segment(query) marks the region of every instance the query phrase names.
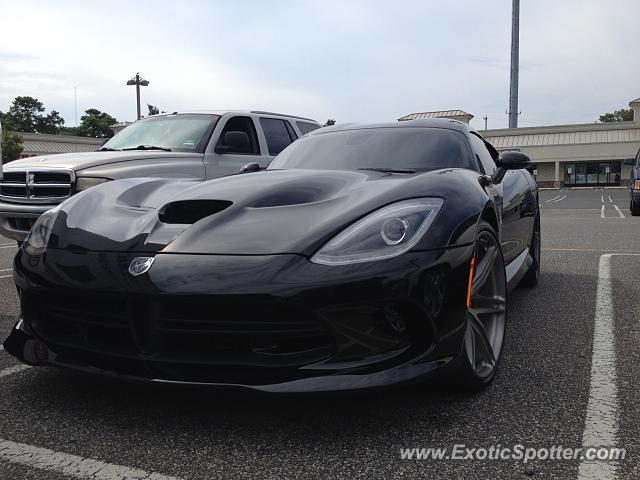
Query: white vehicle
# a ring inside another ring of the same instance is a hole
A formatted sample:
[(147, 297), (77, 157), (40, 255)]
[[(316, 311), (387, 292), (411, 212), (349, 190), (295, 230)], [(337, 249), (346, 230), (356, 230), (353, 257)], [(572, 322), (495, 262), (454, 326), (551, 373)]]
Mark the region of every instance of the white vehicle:
[(32, 157), (7, 163), (4, 167), (4, 175), (0, 183), (0, 235), (22, 242), (37, 218), (43, 213), (80, 191), (110, 180), (137, 177), (161, 177), (211, 179), (236, 173), (245, 165), (252, 164), (252, 168), (266, 168), (274, 156), (299, 137), (321, 126), (316, 121), (306, 118), (260, 111), (212, 111), (208, 112), (188, 112), (156, 115), (142, 119), (128, 126), (108, 141), (97, 151)]

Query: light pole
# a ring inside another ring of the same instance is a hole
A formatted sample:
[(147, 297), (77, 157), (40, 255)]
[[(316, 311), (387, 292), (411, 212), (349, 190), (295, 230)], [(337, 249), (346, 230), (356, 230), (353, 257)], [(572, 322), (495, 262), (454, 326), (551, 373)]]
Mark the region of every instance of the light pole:
[(126, 85), (136, 85), (137, 114), (138, 121), (141, 117), (140, 93), (140, 86), (148, 86), (149, 82), (141, 78), (137, 72), (136, 76), (128, 81), (127, 81)]
[(512, 17), (511, 60), (510, 83), (509, 110), (509, 128), (517, 128), (518, 124), (518, 92), (519, 70), (519, 31), (520, 9), (520, 0), (512, 0)]

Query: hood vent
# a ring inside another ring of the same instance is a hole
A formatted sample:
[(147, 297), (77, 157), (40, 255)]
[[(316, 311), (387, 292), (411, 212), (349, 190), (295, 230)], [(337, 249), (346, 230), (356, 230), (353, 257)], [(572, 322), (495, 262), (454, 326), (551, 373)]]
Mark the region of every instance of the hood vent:
[(232, 201), (216, 200), (185, 200), (172, 202), (165, 205), (159, 210), (159, 219), (162, 223), (169, 224), (192, 224), (202, 219), (217, 213), (232, 205)]

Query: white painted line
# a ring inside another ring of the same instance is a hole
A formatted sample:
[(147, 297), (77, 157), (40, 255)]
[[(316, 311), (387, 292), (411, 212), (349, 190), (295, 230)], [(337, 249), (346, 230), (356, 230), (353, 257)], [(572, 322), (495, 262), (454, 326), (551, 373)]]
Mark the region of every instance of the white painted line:
[[(585, 427), (582, 438), (582, 444), (583, 448), (603, 446), (611, 447), (616, 446), (618, 423), (616, 413), (618, 409), (613, 322), (614, 310), (613, 306), (611, 280), (611, 254), (603, 254), (600, 258), (599, 265), (595, 313), (595, 320), (591, 366), (590, 390), (585, 421)], [(580, 462), (578, 480), (607, 479), (614, 480), (616, 476), (616, 465), (611, 462)]]
[(562, 195), (563, 194), (559, 194), (554, 197), (545, 201), (545, 203), (553, 201)]
[(5, 276), (0, 276), (0, 279), (3, 279), (12, 278), (12, 275), (3, 275)]
[(556, 203), (563, 200), (563, 199), (567, 197), (567, 195), (566, 195), (562, 196), (562, 197), (555, 200), (554, 199), (554, 203)]
[(30, 366), (22, 364), (14, 366), (1, 370), (0, 371), (0, 378), (1, 378), (17, 373), (21, 372), (30, 368)]
[(16, 249), (18, 248), (17, 243), (16, 245), (12, 245), (0, 246), (0, 249), (5, 249), (16, 248)]
[(605, 206), (603, 203), (601, 210), (601, 218), (606, 218), (605, 215)]
[(604, 198), (602, 194), (601, 197), (601, 202), (604, 203)]
[(620, 217), (621, 218), (625, 218), (625, 216), (621, 210), (620, 210), (618, 206), (614, 204), (615, 205), (613, 205), (616, 210), (618, 213)]
[(99, 480), (179, 480), (178, 477), (169, 476), (157, 473), (153, 473), (120, 465), (106, 463), (101, 461), (20, 443), (0, 439), (0, 460), (23, 465), (79, 479)]
[(0, 247), (5, 246), (14, 246), (16, 245), (15, 242), (11, 242), (9, 243), (0, 243)]
[(14, 270), (11, 268), (7, 268), (9, 269), (0, 269), (0, 272), (5, 272)]
[(613, 201), (610, 195), (608, 195), (608, 196), (610, 203), (613, 203)]

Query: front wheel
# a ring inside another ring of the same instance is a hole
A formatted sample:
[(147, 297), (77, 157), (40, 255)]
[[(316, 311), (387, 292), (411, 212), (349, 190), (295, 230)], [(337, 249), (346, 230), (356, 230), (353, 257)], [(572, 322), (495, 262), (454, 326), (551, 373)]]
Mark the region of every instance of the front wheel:
[(506, 324), (506, 301), (507, 291), (505, 267), (502, 252), (495, 231), (488, 223), (482, 222), (480, 226), (470, 273), (470, 286), (468, 301), (466, 327), (457, 382), (464, 390), (477, 391), (486, 387), (494, 377), (501, 356)]

